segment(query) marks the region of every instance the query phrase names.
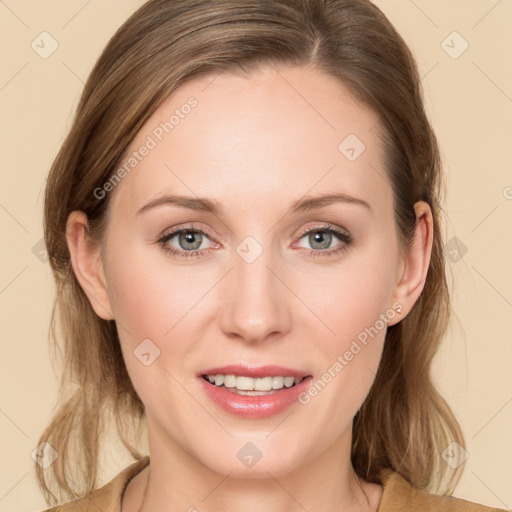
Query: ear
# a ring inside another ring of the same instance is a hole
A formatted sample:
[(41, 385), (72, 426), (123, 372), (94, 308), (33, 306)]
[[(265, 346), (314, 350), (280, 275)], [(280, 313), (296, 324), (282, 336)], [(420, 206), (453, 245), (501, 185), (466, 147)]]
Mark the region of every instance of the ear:
[(392, 298), (393, 309), (397, 310), (397, 303), (401, 305), (401, 312), (395, 316), (395, 320), (390, 320), (387, 325), (392, 325), (398, 322), (406, 316), (412, 308), (422, 291), (426, 280), (426, 276), (429, 268), (433, 241), (433, 219), (430, 207), (425, 201), (419, 201), (415, 203), (414, 208), (416, 215), (416, 225), (414, 239), (412, 244), (407, 253), (402, 259), (398, 269), (396, 285), (393, 291)]
[(66, 238), (70, 254), (70, 258), (74, 273), (81, 286), (88, 298), (94, 310), (99, 317), (106, 320), (110, 320), (114, 319), (109, 297), (107, 284), (103, 268), (103, 263), (101, 257), (101, 247), (99, 243), (93, 242), (87, 234), (88, 221), (87, 216), (83, 211), (72, 211), (68, 217), (66, 229)]

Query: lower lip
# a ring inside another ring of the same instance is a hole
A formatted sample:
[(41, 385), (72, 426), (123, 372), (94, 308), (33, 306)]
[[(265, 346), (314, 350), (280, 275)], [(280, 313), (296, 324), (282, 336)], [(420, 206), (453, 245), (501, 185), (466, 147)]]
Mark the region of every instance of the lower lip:
[(223, 386), (217, 386), (211, 384), (202, 377), (199, 377), (200, 383), (208, 397), (225, 411), (236, 416), (255, 419), (269, 417), (282, 411), (297, 401), (300, 394), (306, 390), (312, 381), (312, 376), (307, 376), (298, 384), (289, 388), (282, 388), (269, 395), (259, 395), (255, 396), (245, 395), (240, 395), (230, 391)]

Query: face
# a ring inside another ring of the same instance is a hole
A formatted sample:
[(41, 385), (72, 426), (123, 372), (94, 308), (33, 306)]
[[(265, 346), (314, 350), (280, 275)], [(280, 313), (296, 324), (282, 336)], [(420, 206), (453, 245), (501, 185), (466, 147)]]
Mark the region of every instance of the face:
[[(384, 170), (376, 116), (362, 105), (335, 79), (316, 70), (301, 68), (264, 68), (246, 77), (225, 74), (192, 80), (176, 91), (150, 118), (128, 148), (120, 183), (105, 187), (110, 195), (108, 227), (101, 244), (100, 264), (108, 299), (91, 301), (100, 316), (108, 317), (107, 310), (116, 321), (124, 356), (132, 382), (146, 408), (150, 447), (154, 451), (179, 453), (216, 472), (238, 476), (265, 476), (268, 470), (277, 477), (323, 456), (347, 457), (352, 421), (372, 385), (384, 345), (386, 326), (399, 322), (398, 302), (406, 308), (413, 299), (402, 292), (404, 263), (399, 255), (393, 213), (393, 195)], [(217, 375), (218, 387), (203, 375)], [(252, 467), (247, 456), (262, 458)], [(237, 394), (233, 385), (250, 394)], [(268, 392), (269, 385), (282, 388)]]

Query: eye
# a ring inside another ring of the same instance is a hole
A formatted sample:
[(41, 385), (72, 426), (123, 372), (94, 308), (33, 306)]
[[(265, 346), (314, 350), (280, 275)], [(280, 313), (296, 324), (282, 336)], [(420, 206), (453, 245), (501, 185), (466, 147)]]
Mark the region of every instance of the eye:
[[(312, 249), (305, 248), (308, 255), (315, 257), (318, 256), (331, 256), (339, 253), (347, 249), (353, 240), (350, 234), (329, 226), (316, 226), (302, 233), (299, 240), (305, 239)], [(341, 243), (336, 244), (336, 241), (341, 241)]]
[[(165, 252), (177, 258), (201, 257), (218, 247), (220, 244), (213, 242), (208, 234), (201, 230), (193, 227), (184, 227), (174, 230), (161, 237), (157, 242)], [(312, 249), (304, 247), (301, 255), (307, 257), (309, 256), (314, 257), (322, 256), (327, 257), (336, 255), (347, 249), (353, 241), (352, 237), (349, 233), (327, 225), (315, 226), (305, 231), (300, 235), (299, 240), (305, 239)], [(212, 245), (208, 246), (208, 241), (212, 242)]]
[[(205, 252), (209, 252), (212, 247), (206, 247), (209, 236), (202, 230), (190, 228), (181, 228), (168, 233), (158, 240), (163, 250), (179, 258), (196, 257)], [(169, 243), (175, 239), (175, 244)]]

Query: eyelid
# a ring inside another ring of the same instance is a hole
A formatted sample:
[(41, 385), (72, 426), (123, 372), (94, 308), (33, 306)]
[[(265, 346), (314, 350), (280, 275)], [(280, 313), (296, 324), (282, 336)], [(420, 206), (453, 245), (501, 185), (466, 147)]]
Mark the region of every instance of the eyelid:
[(328, 223), (320, 223), (312, 226), (310, 225), (302, 229), (296, 236), (298, 238), (302, 238), (304, 235), (316, 230), (330, 230), (337, 233), (342, 234), (348, 238), (352, 236), (346, 229), (336, 226), (329, 225)]
[(183, 231), (196, 231), (206, 236), (213, 242), (217, 242), (216, 237), (210, 232), (208, 228), (200, 227), (196, 226), (194, 222), (190, 223), (185, 223), (174, 226), (165, 230), (158, 236), (158, 240), (162, 240), (161, 239), (171, 235), (175, 235)]
[[(166, 237), (172, 234), (176, 234), (182, 231), (197, 231), (207, 236), (212, 242), (216, 241), (214, 235), (209, 232), (208, 228), (199, 227), (193, 222), (191, 223), (187, 223), (179, 224), (171, 228), (166, 229), (158, 236), (158, 240)], [(332, 226), (327, 223), (320, 223), (315, 225), (309, 225), (301, 229), (294, 237), (295, 238), (299, 239), (314, 230), (331, 230), (336, 233), (342, 234), (348, 238), (353, 237), (346, 229), (336, 226)]]
[[(212, 251), (218, 249), (219, 244), (210, 233), (208, 229), (198, 228), (193, 222), (178, 225), (166, 230), (160, 235), (156, 241), (157, 244), (161, 245), (163, 250), (173, 255), (179, 259), (191, 257), (199, 257), (207, 255)], [(334, 256), (346, 250), (353, 242), (354, 238), (348, 230), (339, 226), (334, 226), (327, 223), (321, 223), (319, 224), (306, 226), (294, 237), (296, 240), (292, 245), (292, 247), (305, 236), (316, 231), (323, 231), (332, 233), (338, 240), (341, 244), (333, 248), (326, 250), (318, 250), (303, 248), (299, 251), (302, 257), (327, 257)], [(192, 231), (198, 232), (203, 235), (213, 243), (215, 247), (211, 247), (204, 249), (198, 249), (187, 251), (169, 246), (168, 241), (183, 232)], [(306, 252), (309, 256), (305, 256)]]
[(297, 241), (292, 244), (292, 247), (299, 243), (302, 238), (318, 231), (330, 232), (339, 242), (335, 247), (325, 250), (317, 250), (306, 248), (300, 248), (303, 250), (298, 253), (302, 256), (304, 251), (311, 257), (327, 257), (339, 255), (346, 250), (353, 244), (355, 237), (344, 228), (337, 226), (332, 226), (326, 223), (322, 223), (314, 226), (308, 226), (301, 230), (299, 235), (297, 235)]

